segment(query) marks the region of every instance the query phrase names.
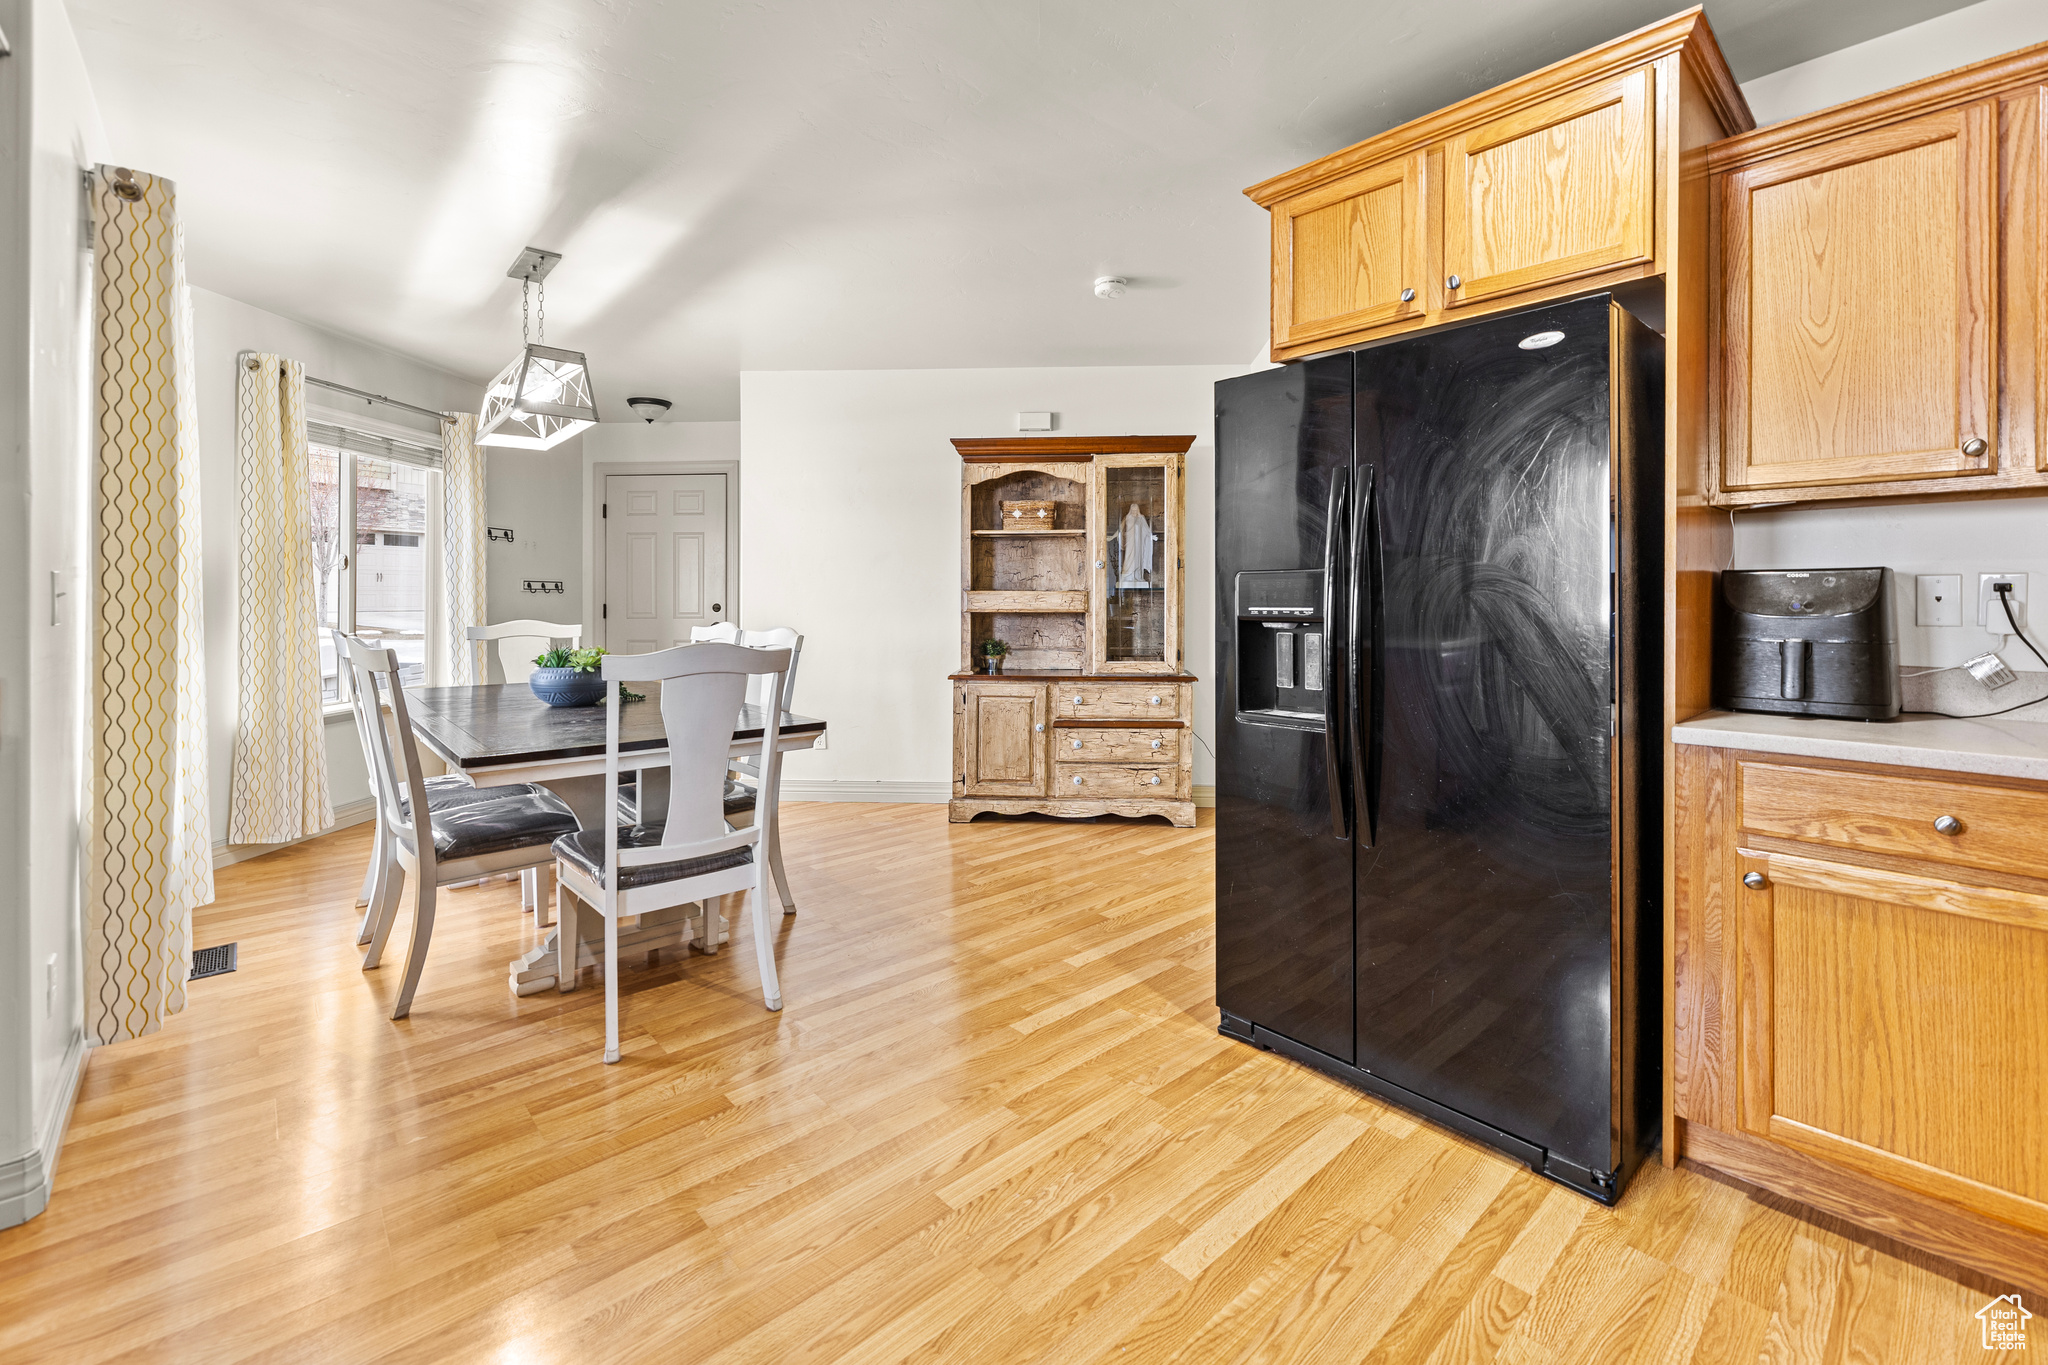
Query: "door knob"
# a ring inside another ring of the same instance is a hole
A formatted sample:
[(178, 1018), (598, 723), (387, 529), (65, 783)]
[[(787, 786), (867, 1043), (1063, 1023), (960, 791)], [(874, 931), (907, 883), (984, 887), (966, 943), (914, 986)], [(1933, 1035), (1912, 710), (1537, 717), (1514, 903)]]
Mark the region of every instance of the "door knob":
[(713, 604), (711, 609), (713, 613), (717, 613), (722, 612), (722, 604)]
[(1460, 276), (1453, 274), (1447, 278), (1446, 284), (1448, 289), (1455, 290), (1461, 287), (1462, 282)]
[(1973, 437), (1962, 444), (1961, 451), (1967, 458), (1976, 458), (1982, 456), (1988, 448), (1987, 442), (1982, 438)]
[(1401, 302), (1412, 302), (1415, 297), (1415, 291), (1411, 288), (1404, 288), (1401, 292), (1399, 297)]
[(1767, 886), (1767, 880), (1761, 872), (1751, 871), (1743, 875), (1742, 881), (1746, 888), (1759, 891)]
[(1935, 830), (1945, 835), (1954, 835), (1959, 833), (1962, 828), (1961, 821), (1950, 815), (1942, 815), (1932, 823)]

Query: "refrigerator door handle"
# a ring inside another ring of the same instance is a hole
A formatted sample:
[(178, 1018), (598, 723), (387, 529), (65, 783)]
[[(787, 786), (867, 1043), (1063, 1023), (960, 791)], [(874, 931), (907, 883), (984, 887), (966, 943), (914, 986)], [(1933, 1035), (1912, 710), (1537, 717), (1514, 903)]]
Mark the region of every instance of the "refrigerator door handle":
[(1322, 661), (1325, 708), (1324, 732), (1326, 775), (1333, 835), (1340, 840), (1350, 838), (1345, 781), (1338, 731), (1347, 713), (1347, 694), (1344, 684), (1348, 664), (1339, 657), (1336, 609), (1341, 601), (1336, 587), (1347, 556), (1343, 553), (1347, 539), (1344, 533), (1348, 516), (1348, 470), (1339, 467), (1333, 473), (1327, 507), (1322, 609), (1325, 646)]
[(1369, 466), (1361, 468), (1355, 500), (1356, 522), (1351, 539), (1355, 549), (1350, 566), (1347, 655), (1352, 671), (1348, 693), (1350, 757), (1357, 792), (1356, 804), (1360, 844), (1370, 847), (1377, 833), (1382, 713), (1378, 640), (1382, 606), (1376, 470)]

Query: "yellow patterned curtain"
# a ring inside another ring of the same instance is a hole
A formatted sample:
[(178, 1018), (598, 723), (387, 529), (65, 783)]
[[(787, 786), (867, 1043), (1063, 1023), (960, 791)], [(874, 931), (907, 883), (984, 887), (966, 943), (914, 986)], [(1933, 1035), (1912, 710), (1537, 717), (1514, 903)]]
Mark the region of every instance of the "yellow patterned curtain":
[(191, 944), (190, 911), (213, 898), (206, 764), (199, 470), (190, 309), (173, 184), (159, 177), (102, 165), (93, 172), (96, 452), (93, 567), (92, 806), (86, 913), (86, 1031), (103, 1045), (152, 1033), (184, 1006)]
[(302, 364), (270, 353), (245, 357), (239, 371), (236, 441), (240, 484), (240, 520), (237, 567), (239, 695), (228, 840), (240, 844), (278, 843), (313, 835), (333, 822), (327, 775), (314, 561), (310, 534), (312, 511)]
[(483, 453), (475, 438), (477, 417), (475, 413), (447, 414), (443, 424), (443, 533), (446, 639), (451, 668), (449, 682), (457, 686), (483, 684), (487, 679), (480, 663), (480, 648), (466, 640), (466, 629), (486, 623), (486, 507)]

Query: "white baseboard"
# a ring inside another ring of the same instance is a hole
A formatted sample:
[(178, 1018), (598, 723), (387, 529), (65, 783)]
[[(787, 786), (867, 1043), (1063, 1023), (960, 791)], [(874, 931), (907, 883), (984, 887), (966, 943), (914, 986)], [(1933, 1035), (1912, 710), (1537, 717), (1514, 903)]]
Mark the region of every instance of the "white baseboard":
[[(233, 845), (221, 840), (212, 846), (212, 864), (218, 868), (268, 854), (304, 840), (300, 839), (280, 843)], [(334, 822), (307, 838), (312, 838), (369, 821), (374, 817), (375, 805), (371, 798), (366, 797), (334, 808)]]
[(861, 802), (874, 803), (945, 803), (951, 799), (952, 789), (950, 782), (925, 781), (798, 780), (785, 777), (780, 793), (784, 801)]
[(82, 1033), (75, 1037), (64, 1059), (56, 1093), (35, 1147), (17, 1159), (0, 1163), (0, 1230), (20, 1224), (42, 1212), (49, 1202), (62, 1145), (90, 1049)]
[[(789, 801), (866, 802), (877, 803), (944, 803), (952, 798), (951, 784), (943, 782), (917, 781), (797, 780), (785, 778), (782, 788), (782, 800)], [(1198, 807), (1215, 807), (1215, 787), (1208, 785), (1198, 785), (1192, 788), (1193, 803)]]

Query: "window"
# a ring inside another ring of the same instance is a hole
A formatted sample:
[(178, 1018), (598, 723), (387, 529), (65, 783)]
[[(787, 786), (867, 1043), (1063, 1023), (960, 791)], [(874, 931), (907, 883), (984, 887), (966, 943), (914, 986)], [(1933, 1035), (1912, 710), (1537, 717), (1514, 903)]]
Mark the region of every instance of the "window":
[(423, 463), (435, 452), (404, 451), (405, 458), (392, 458), (393, 442), (318, 423), (309, 423), (312, 535), (324, 700), (336, 706), (347, 698), (330, 630), (336, 628), (397, 652), (403, 685), (424, 683), (428, 605), (428, 555), (438, 552), (438, 533), (428, 526), (428, 496), (434, 471)]

